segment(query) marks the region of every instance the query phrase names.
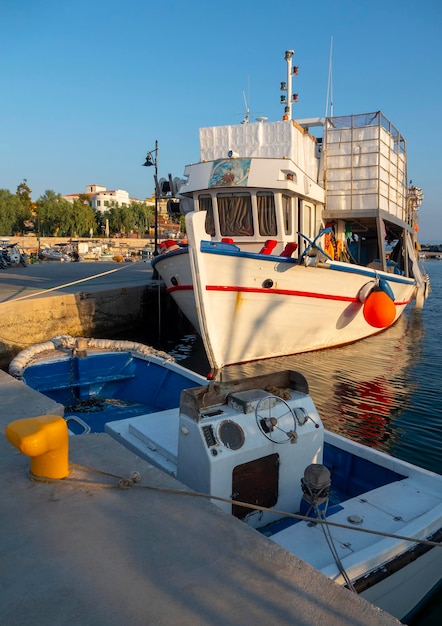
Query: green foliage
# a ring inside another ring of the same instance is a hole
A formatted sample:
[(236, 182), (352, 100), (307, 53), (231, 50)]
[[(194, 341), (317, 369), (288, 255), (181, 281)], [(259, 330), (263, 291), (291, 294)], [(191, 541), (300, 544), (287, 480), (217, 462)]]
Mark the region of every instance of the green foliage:
[(39, 198), (36, 202), (39, 228), (39, 233), (45, 236), (73, 236), (73, 231), (75, 231), (75, 226), (72, 205), (60, 195), (51, 190), (47, 190), (44, 195)]
[(0, 236), (9, 236), (22, 233), (33, 229), (34, 233), (44, 236), (76, 237), (88, 237), (92, 234), (97, 236), (104, 236), (107, 227), (110, 234), (120, 233), (125, 236), (132, 232), (138, 233), (142, 237), (154, 226), (154, 206), (139, 202), (133, 202), (128, 206), (119, 206), (112, 202), (105, 213), (93, 209), (87, 194), (82, 194), (71, 203), (52, 190), (48, 190), (33, 204), (31, 197), (31, 191), (25, 178), (17, 187), (16, 195), (5, 189), (0, 189)]
[(0, 236), (8, 236), (13, 234), (17, 223), (21, 215), (22, 207), (18, 196), (5, 189), (0, 189)]
[(154, 207), (143, 203), (131, 202), (130, 206), (111, 206), (110, 210), (103, 215), (109, 220), (109, 227), (111, 232), (127, 235), (131, 232), (136, 232), (143, 236), (150, 228), (154, 221)]
[(22, 206), (30, 211), (32, 204), (31, 194), (31, 190), (27, 184), (27, 179), (23, 179), (23, 180), (17, 187), (16, 194)]

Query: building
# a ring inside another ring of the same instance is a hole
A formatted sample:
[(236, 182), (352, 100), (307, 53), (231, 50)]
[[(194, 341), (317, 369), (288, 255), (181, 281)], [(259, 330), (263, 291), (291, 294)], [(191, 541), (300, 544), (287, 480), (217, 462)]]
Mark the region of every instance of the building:
[(106, 212), (113, 206), (129, 206), (131, 202), (146, 202), (144, 201), (130, 198), (128, 192), (120, 189), (114, 190), (107, 190), (104, 186), (96, 184), (91, 184), (86, 186), (86, 194), (69, 194), (62, 197), (72, 203), (76, 199), (85, 195), (87, 196), (93, 209), (100, 212)]
[[(130, 198), (128, 193), (123, 190), (107, 190), (104, 186), (96, 184), (91, 184), (86, 186), (86, 193), (65, 195), (62, 197), (72, 203), (78, 198), (86, 196), (92, 207), (95, 211), (103, 213), (109, 211), (112, 206), (129, 206), (132, 202), (143, 203), (153, 207), (155, 204), (155, 195), (144, 200)], [(158, 220), (158, 229), (160, 236), (164, 236), (165, 232), (169, 236), (177, 236), (180, 228), (179, 223), (170, 219), (168, 211), (168, 202), (169, 198), (157, 198)]]

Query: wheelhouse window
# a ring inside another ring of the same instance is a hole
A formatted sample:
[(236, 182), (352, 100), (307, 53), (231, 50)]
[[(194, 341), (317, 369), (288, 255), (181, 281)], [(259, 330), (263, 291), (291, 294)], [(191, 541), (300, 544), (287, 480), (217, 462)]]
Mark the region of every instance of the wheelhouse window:
[(276, 236), (277, 234), (276, 215), (274, 197), (272, 193), (266, 192), (258, 192), (256, 197), (257, 205), (259, 228), (259, 234), (263, 236)]
[(215, 236), (215, 228), (213, 210), (212, 197), (209, 195), (201, 195), (198, 197), (199, 207), (199, 211), (206, 211), (205, 227), (206, 233), (211, 236)]
[(251, 197), (249, 193), (221, 193), (217, 195), (218, 212), (221, 235), (230, 237), (239, 236), (250, 236), (254, 235)]
[(282, 197), (282, 203), (283, 219), (285, 234), (289, 235), (293, 232), (292, 217), (293, 212), (292, 211), (292, 201), (291, 197), (283, 194)]

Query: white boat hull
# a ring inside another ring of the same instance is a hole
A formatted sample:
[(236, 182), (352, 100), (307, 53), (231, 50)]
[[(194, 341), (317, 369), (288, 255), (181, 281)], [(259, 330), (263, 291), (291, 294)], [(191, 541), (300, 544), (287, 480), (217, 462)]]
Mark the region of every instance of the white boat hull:
[(339, 346), (359, 340), (379, 332), (380, 328), (370, 325), (364, 318), (363, 305), (358, 295), (363, 286), (381, 277), (388, 283), (394, 294), (396, 313), (392, 324), (402, 313), (415, 294), (416, 285), (413, 279), (350, 264), (335, 262), (309, 266), (282, 257), (247, 253), (239, 255), (219, 245), (199, 245), (205, 237), (204, 225), (205, 213), (200, 212), (187, 215), (189, 252), (165, 255), (157, 260), (156, 265), (170, 293), (184, 313), (202, 336), (210, 363), (215, 370), (231, 364)]
[(440, 549), (434, 549), (410, 563), (402, 569), (360, 594), (365, 599), (375, 605), (381, 607), (384, 611), (407, 620), (409, 615), (414, 613), (419, 606), (429, 597), (434, 589), (435, 581), (439, 580), (442, 566), (441, 561)]

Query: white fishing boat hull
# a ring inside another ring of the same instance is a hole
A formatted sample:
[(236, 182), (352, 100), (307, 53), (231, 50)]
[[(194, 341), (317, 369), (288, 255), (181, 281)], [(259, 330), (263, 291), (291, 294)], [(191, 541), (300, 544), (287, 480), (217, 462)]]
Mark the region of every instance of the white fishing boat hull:
[(394, 295), (395, 314), (389, 325), (395, 322), (416, 294), (416, 284), (413, 279), (360, 266), (333, 261), (325, 263), (307, 265), (294, 259), (260, 254), (238, 252), (234, 245), (205, 242), (204, 212), (194, 212), (186, 216), (189, 245), (188, 251), (171, 252), (158, 258), (155, 263), (171, 295), (202, 337), (210, 363), (216, 369), (232, 364), (338, 346), (353, 342), (377, 333), (382, 329), (369, 324), (364, 317), (364, 304), (361, 298), (361, 290), (366, 285), (374, 285), (377, 279), (385, 280)]

